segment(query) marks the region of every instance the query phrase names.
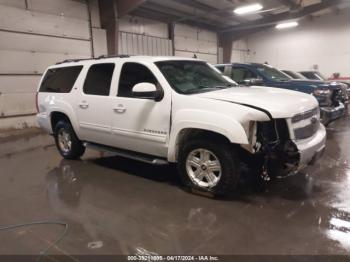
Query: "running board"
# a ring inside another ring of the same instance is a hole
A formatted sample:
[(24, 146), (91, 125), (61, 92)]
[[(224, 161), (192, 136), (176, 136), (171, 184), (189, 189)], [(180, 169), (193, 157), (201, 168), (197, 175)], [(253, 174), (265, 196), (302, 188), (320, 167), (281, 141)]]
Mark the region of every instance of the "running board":
[(119, 156), (131, 159), (150, 164), (155, 165), (166, 165), (170, 163), (166, 160), (161, 158), (156, 158), (156, 157), (144, 154), (116, 148), (111, 147), (93, 143), (89, 142), (84, 142), (83, 144), (85, 147), (99, 151), (103, 151), (112, 153), (118, 156)]

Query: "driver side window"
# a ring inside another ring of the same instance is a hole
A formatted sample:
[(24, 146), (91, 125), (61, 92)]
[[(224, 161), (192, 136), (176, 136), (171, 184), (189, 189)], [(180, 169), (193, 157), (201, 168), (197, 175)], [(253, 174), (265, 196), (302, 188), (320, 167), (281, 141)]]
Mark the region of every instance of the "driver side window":
[(141, 64), (128, 62), (129, 63), (124, 63), (123, 67), (122, 68), (119, 83), (118, 92), (117, 96), (122, 97), (128, 97), (137, 98), (132, 94), (132, 89), (136, 84), (145, 82), (150, 83), (157, 85), (158, 83), (157, 79), (155, 77), (151, 71), (145, 66)]

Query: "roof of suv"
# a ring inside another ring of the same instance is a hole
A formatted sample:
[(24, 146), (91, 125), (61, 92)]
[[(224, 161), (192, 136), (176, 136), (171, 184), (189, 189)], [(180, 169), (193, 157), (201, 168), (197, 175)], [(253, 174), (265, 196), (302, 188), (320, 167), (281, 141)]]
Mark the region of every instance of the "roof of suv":
[(114, 56), (108, 57), (103, 56), (96, 58), (69, 59), (58, 63), (50, 67), (59, 67), (71, 65), (77, 65), (92, 64), (100, 62), (108, 62), (129, 61), (134, 61), (132, 62), (138, 61), (149, 62), (154, 63), (152, 62), (167, 61), (172, 61), (176, 60), (181, 61), (185, 60), (192, 61), (199, 61), (204, 62), (204, 60), (202, 60), (195, 58), (176, 57), (174, 56), (135, 56), (122, 55), (118, 56)]

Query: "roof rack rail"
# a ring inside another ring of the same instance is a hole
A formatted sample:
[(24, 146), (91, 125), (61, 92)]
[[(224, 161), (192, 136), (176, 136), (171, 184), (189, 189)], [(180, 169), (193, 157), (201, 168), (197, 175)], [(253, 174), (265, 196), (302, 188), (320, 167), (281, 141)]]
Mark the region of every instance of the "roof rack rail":
[(102, 55), (96, 58), (90, 58), (74, 59), (67, 59), (63, 61), (55, 63), (57, 64), (55, 65), (57, 65), (70, 62), (75, 62), (91, 60), (95, 60), (109, 58), (127, 58), (131, 56), (127, 55), (121, 54), (123, 55)]
[(84, 58), (82, 59), (67, 59), (60, 62), (57, 62), (56, 65), (64, 63), (72, 62), (76, 62), (90, 60), (93, 58)]
[(94, 59), (98, 59), (111, 58), (127, 58), (131, 56), (128, 55), (123, 54), (119, 55), (102, 55)]

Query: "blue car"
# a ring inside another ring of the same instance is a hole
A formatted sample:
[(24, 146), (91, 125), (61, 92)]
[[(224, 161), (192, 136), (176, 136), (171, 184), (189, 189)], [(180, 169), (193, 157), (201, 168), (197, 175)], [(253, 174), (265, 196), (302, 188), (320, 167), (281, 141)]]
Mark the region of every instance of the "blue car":
[(252, 63), (234, 63), (232, 64), (222, 64), (216, 65), (216, 68), (220, 70), (223, 74), (231, 78), (240, 85), (255, 86), (264, 86), (280, 88), (303, 92), (314, 96), (318, 100), (320, 107), (322, 121), (324, 124), (328, 124), (334, 120), (346, 114), (345, 107), (343, 101), (343, 92), (341, 86), (327, 82), (304, 79), (293, 79), (285, 73), (266, 64)]

